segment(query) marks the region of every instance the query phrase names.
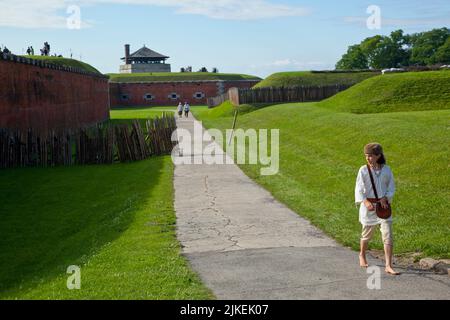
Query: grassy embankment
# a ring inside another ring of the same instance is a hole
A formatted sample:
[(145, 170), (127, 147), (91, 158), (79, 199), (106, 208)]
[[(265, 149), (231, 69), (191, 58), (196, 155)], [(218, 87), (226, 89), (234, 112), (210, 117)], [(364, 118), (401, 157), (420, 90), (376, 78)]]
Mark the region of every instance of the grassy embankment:
[(280, 87), (303, 86), (329, 85), (342, 84), (355, 84), (371, 77), (377, 76), (381, 73), (373, 72), (364, 72), (342, 73), (316, 73), (308, 71), (298, 71), (296, 72), (286, 72), (274, 73), (253, 87), (255, 88), (270, 87)]
[(37, 60), (42, 60), (48, 63), (51, 63), (57, 65), (78, 68), (85, 71), (96, 73), (100, 74), (100, 73), (97, 69), (90, 65), (81, 61), (73, 59), (61, 57), (47, 56), (38, 56), (40, 55), (30, 56), (26, 55), (23, 57), (25, 57)]

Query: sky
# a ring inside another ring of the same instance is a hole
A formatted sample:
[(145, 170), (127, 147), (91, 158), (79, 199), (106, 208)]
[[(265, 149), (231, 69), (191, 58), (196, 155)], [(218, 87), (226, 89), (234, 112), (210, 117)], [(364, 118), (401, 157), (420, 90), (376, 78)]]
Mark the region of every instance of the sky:
[(92, 65), (104, 73), (117, 73), (124, 53), (124, 44), (130, 44), (132, 53), (145, 45), (155, 51), (168, 56), (173, 72), (178, 72), (181, 67), (193, 66), (194, 72), (204, 66), (209, 70), (215, 67), (222, 73), (242, 73), (265, 77), (275, 72), (309, 70), (331, 70), (348, 47), (376, 34), (389, 35), (393, 30), (402, 29), (407, 33), (423, 32), (435, 28), (450, 27), (450, 0), (384, 0), (374, 1), (349, 0), (343, 1), (247, 0), (80, 0), (0, 0), (0, 45), (7, 46), (14, 54), (23, 54), (31, 44), (37, 53), (46, 40), (50, 43), (52, 52), (83, 61)]

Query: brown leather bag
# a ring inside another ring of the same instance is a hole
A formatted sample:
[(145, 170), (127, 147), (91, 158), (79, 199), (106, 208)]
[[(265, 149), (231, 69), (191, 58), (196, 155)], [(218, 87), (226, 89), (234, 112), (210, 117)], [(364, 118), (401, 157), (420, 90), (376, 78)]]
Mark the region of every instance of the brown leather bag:
[(374, 204), (375, 208), (375, 211), (378, 217), (382, 219), (387, 219), (392, 215), (392, 211), (389, 202), (387, 208), (383, 208), (381, 205), (380, 200), (378, 197), (377, 191), (375, 185), (372, 173), (369, 165), (367, 165), (368, 170), (370, 178), (374, 192), (376, 198), (374, 199), (367, 199), (370, 201)]

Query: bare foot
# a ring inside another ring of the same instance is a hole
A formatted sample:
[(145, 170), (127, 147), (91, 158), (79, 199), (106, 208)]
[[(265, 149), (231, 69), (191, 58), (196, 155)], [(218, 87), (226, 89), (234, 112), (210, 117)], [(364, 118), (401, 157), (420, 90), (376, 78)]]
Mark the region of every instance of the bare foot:
[(359, 257), (360, 266), (364, 268), (367, 268), (368, 266), (368, 264), (365, 256), (360, 254)]
[(400, 273), (395, 271), (392, 267), (389, 266), (385, 268), (385, 272), (392, 275), (400, 275)]

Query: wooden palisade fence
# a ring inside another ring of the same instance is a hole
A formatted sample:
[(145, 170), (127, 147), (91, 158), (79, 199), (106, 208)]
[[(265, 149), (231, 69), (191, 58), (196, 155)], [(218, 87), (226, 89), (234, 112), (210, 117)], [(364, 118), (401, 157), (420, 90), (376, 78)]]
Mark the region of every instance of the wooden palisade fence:
[(126, 162), (142, 160), (155, 155), (170, 154), (175, 143), (171, 141), (172, 132), (176, 129), (175, 119), (172, 114), (164, 113), (161, 118), (149, 119), (145, 121), (146, 132), (144, 132), (138, 120), (133, 120), (131, 124), (119, 124), (115, 125), (105, 124), (99, 124), (94, 127), (84, 129), (60, 131), (54, 131), (44, 134), (35, 133), (31, 130), (24, 132), (8, 129), (0, 129), (0, 168), (40, 166), (39, 167), (80, 165), (89, 164), (110, 164), (116, 162)]
[(341, 91), (348, 89), (351, 85), (341, 85), (313, 86), (307, 86), (285, 87), (276, 88), (272, 87), (249, 89), (239, 89), (239, 104), (265, 103), (273, 103), (298, 102), (319, 101), (330, 97)]
[[(233, 101), (234, 105), (260, 103), (274, 103), (297, 102), (319, 101), (330, 97), (352, 86), (354, 84), (346, 85), (341, 85), (313, 86), (276, 87), (268, 87), (249, 89), (239, 88), (236, 99), (238, 101)], [(215, 107), (230, 99), (229, 91), (226, 93), (212, 98), (208, 98), (208, 105), (210, 108)]]
[(207, 104), (209, 108), (211, 108), (219, 105), (228, 100), (229, 100), (229, 97), (228, 92), (215, 97), (213, 97), (207, 98)]

